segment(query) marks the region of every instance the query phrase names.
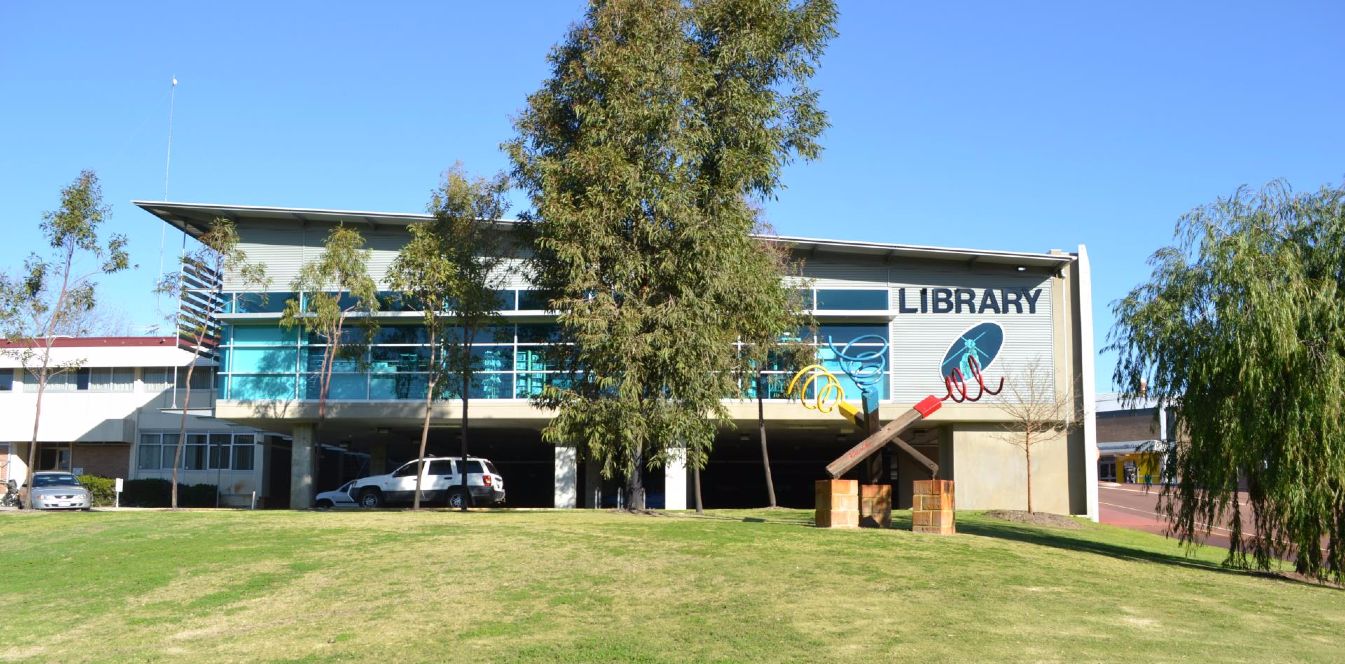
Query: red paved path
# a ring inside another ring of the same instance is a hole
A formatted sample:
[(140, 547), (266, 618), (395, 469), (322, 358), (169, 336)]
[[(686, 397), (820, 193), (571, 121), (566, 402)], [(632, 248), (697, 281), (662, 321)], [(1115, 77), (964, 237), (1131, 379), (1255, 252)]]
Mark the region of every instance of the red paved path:
[[(1144, 485), (1128, 485), (1108, 483), (1099, 483), (1099, 518), (1102, 523), (1164, 535), (1167, 529), (1166, 521), (1156, 510), (1160, 487), (1154, 486), (1146, 490)], [(1205, 544), (1228, 549), (1230, 530), (1224, 527), (1217, 526), (1212, 528)], [(1244, 523), (1244, 532), (1248, 532), (1248, 525)]]

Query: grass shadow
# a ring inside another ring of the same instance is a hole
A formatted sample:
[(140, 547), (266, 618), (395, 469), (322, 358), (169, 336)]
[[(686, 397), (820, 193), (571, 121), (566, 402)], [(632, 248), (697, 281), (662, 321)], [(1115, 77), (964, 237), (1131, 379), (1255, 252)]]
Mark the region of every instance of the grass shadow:
[[(1171, 554), (1091, 540), (1086, 537), (1088, 531), (1070, 531), (1018, 525), (1010, 522), (998, 523), (958, 519), (957, 532), (961, 534), (1020, 542), (1066, 550), (1101, 555), (1128, 561), (1167, 565), (1240, 576), (1251, 576), (1291, 583), (1331, 588), (1314, 582), (1293, 578), (1281, 573), (1230, 567), (1213, 562), (1175, 554)], [(894, 527), (899, 527), (894, 514)], [(909, 525), (909, 516), (905, 520)]]

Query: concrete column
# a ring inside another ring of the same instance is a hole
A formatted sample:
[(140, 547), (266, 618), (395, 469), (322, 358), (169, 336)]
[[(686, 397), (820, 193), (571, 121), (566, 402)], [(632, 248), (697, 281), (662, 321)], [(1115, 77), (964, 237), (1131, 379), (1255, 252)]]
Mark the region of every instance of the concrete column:
[(554, 508), (574, 509), (577, 505), (577, 473), (576, 448), (557, 445), (554, 449), (554, 476), (555, 480), (554, 497)]
[(314, 428), (311, 424), (294, 425), (292, 436), (290, 503), (291, 509), (306, 509), (312, 507), (313, 498), (315, 449)]
[(678, 449), (671, 452), (664, 469), (665, 475), (665, 509), (672, 510), (687, 510), (687, 471), (685, 461), (685, 451)]
[(1079, 244), (1078, 249), (1078, 314), (1080, 322), (1080, 332), (1081, 362), (1080, 373), (1083, 413), (1083, 439), (1084, 446), (1086, 511), (1087, 517), (1096, 523), (1099, 519), (1098, 468), (1099, 454), (1097, 444), (1095, 367), (1096, 350), (1094, 344), (1094, 339), (1090, 261), (1085, 245)]

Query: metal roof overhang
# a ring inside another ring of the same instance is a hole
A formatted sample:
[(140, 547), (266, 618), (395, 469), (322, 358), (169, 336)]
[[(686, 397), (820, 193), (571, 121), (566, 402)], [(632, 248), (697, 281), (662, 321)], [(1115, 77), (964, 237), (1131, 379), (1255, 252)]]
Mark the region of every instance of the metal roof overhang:
[[(199, 237), (215, 219), (274, 221), (282, 223), (348, 223), (366, 226), (373, 229), (388, 228), (401, 228), (431, 219), (430, 215), (422, 213), (403, 213), (213, 204), (203, 204), (136, 200), (134, 204), (193, 237)], [(854, 255), (887, 259), (924, 259), (1013, 266), (1046, 268), (1058, 270), (1075, 260), (1075, 255), (1064, 253), (1042, 253), (968, 249), (785, 236), (766, 236), (771, 240), (785, 243), (805, 254), (824, 252), (829, 254)], [(512, 220), (498, 220), (499, 225), (506, 228), (519, 222)]]

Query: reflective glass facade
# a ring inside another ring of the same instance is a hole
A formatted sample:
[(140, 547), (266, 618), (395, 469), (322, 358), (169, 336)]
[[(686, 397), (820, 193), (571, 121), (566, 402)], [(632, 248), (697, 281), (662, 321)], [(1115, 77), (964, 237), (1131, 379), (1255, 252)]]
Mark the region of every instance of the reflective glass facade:
[[(300, 328), (285, 329), (271, 316), (236, 321), (224, 327), (219, 384), (219, 398), (240, 401), (277, 400), (315, 400), (319, 397), (322, 357), (326, 346), (321, 338), (308, 335)], [(364, 357), (336, 359), (327, 398), (342, 401), (423, 400), (430, 353), (424, 328), (408, 319), (384, 318)], [(561, 378), (546, 356), (545, 349), (558, 340), (556, 327), (552, 322), (505, 322), (480, 334), (472, 354), (476, 371), (469, 395), (474, 399), (525, 399), (540, 393), (545, 385)], [(851, 342), (850, 355), (879, 350), (889, 337), (885, 318), (871, 322), (831, 323), (819, 314), (818, 335), (809, 340), (818, 346), (818, 360), (840, 379), (848, 395), (857, 400), (860, 391), (846, 375), (836, 352)], [(291, 293), (271, 293), (266, 299), (252, 293), (226, 294), (235, 313), (276, 313)], [(537, 311), (546, 304), (532, 291), (501, 291), (502, 311)], [(784, 389), (796, 369), (773, 362), (765, 373), (769, 399), (784, 399)], [(885, 372), (880, 387), (882, 398), (888, 398), (890, 372)], [(451, 381), (442, 398), (458, 398), (455, 381)], [(743, 385), (745, 397), (756, 398), (756, 385)], [(353, 337), (365, 333), (356, 325), (346, 330)], [(858, 297), (876, 306), (876, 297), (866, 295)], [(401, 311), (392, 305), (384, 311)], [(815, 295), (821, 302), (824, 290)]]

